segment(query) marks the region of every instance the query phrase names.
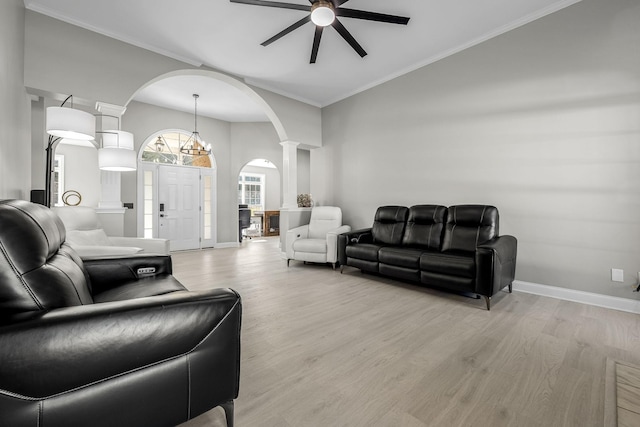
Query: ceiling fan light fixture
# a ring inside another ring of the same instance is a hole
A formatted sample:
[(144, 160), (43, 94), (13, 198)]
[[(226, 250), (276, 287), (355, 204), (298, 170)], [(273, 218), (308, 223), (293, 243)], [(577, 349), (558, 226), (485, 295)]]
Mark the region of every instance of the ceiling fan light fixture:
[(315, 25), (323, 27), (330, 25), (334, 22), (335, 18), (335, 12), (333, 3), (330, 1), (323, 0), (319, 0), (312, 4), (311, 11), (311, 20)]

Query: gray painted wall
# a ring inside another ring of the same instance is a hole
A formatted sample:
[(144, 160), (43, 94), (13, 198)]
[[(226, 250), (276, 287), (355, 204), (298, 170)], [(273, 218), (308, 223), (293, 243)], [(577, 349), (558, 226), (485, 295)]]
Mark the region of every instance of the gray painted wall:
[[(32, 11), (26, 11), (26, 36), (24, 62), (25, 66), (25, 87), (56, 94), (73, 94), (76, 104), (84, 104), (92, 107), (98, 101), (124, 106), (136, 91), (153, 79), (169, 72), (196, 68), (190, 65), (60, 21)], [(257, 88), (253, 88), (269, 104), (283, 124), (290, 140), (313, 146), (321, 145), (321, 113), (319, 108)]]
[[(640, 11), (638, 0), (585, 0), (511, 32), (323, 109), (323, 149), (312, 151), (312, 190), (320, 179), (330, 183), (323, 197), (343, 208), (346, 222), (357, 228), (371, 225), (376, 207), (387, 204), (409, 205), (427, 203), (449, 205), (467, 203), (493, 204), (499, 208), (501, 216), (500, 232), (516, 236), (519, 242), (517, 276), (519, 280), (629, 298), (639, 298), (630, 291), (640, 269)], [(610, 268), (625, 269), (625, 284), (615, 284), (610, 281)], [(314, 165), (325, 165), (326, 174), (316, 175)]]
[[(100, 173), (98, 167), (98, 153), (96, 148), (63, 144), (59, 144), (56, 149), (56, 155), (64, 155), (64, 177), (65, 191), (75, 190), (80, 193), (82, 199), (79, 205), (83, 206), (96, 207), (100, 199)], [(55, 199), (51, 201), (55, 204)]]
[(0, 2), (0, 65), (0, 199), (7, 198), (29, 199), (29, 191), (31, 187), (30, 159), (31, 149), (29, 111), (30, 105), (24, 86), (24, 67), (23, 59), (25, 42), (24, 37), (24, 9), (22, 0), (10, 0)]

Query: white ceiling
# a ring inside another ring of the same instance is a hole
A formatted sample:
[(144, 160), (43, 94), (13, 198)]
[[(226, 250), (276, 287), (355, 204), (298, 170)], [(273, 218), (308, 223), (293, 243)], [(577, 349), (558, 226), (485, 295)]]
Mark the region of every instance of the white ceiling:
[(232, 122), (265, 122), (269, 120), (263, 110), (247, 95), (240, 90), (222, 81), (202, 76), (174, 76), (154, 83), (146, 87), (136, 94), (134, 100), (171, 109), (193, 113), (195, 105), (193, 94), (198, 94), (198, 116), (202, 115)]
[[(340, 18), (343, 24), (369, 54), (362, 59), (331, 27), (324, 30), (316, 64), (308, 64), (315, 27), (309, 22), (265, 48), (259, 44), (305, 16), (306, 12), (286, 9), (231, 3), (227, 0), (108, 0), (23, 0), (27, 8), (53, 17), (197, 66), (204, 65), (238, 76), (248, 83), (320, 107), (326, 106), (364, 90), (438, 60), (575, 3), (581, 0), (411, 0), (399, 1), (377, 0), (351, 0), (342, 7), (410, 17), (408, 26), (345, 18)], [(175, 77), (168, 81), (162, 81), (145, 88), (135, 100), (186, 111), (193, 111), (193, 92), (201, 95), (197, 105), (200, 114), (231, 121), (263, 121), (268, 120), (252, 101), (235, 89), (223, 83), (212, 84), (210, 79)], [(279, 0), (283, 2), (309, 5), (309, 0)]]

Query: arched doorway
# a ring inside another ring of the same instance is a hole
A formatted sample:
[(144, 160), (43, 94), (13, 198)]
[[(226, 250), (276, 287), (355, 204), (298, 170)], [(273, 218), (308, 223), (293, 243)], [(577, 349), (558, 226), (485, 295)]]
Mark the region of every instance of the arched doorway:
[[(249, 238), (275, 235), (276, 231), (268, 219), (275, 212), (279, 212), (282, 201), (280, 173), (276, 165), (268, 159), (259, 158), (252, 160), (245, 164), (238, 175), (238, 200), (240, 220), (240, 233), (244, 236)], [(243, 216), (242, 209), (247, 209), (250, 213)]]
[(217, 202), (216, 185), (216, 168), (215, 159), (212, 154), (188, 155), (179, 150), (191, 136), (190, 132), (177, 129), (158, 131), (151, 135), (146, 141), (139, 153), (138, 182), (138, 205), (142, 207), (138, 216), (138, 229), (143, 231), (143, 236), (170, 239), (171, 250), (187, 250), (214, 247), (217, 236), (216, 206)]
[[(191, 97), (192, 93), (199, 93), (198, 110), (202, 119), (201, 125), (210, 129), (202, 129), (204, 137), (212, 142), (213, 153), (220, 159), (225, 159), (215, 168), (214, 185), (221, 185), (221, 188), (214, 188), (214, 193), (217, 197), (217, 210), (213, 213), (217, 220), (217, 234), (211, 245), (201, 246), (229, 247), (237, 243), (237, 231), (233, 234), (232, 230), (237, 230), (238, 211), (235, 202), (235, 182), (239, 169), (246, 161), (245, 155), (249, 153), (255, 157), (268, 156), (275, 159), (281, 169), (283, 165), (281, 141), (287, 140), (287, 135), (281, 122), (266, 101), (252, 89), (235, 78), (208, 70), (182, 70), (161, 75), (142, 86), (130, 99), (138, 102), (132, 104), (128, 102), (126, 115), (131, 117), (127, 125), (145, 137), (144, 145), (149, 143), (149, 136), (152, 132), (156, 136), (162, 122), (186, 129), (184, 119), (190, 117), (181, 113), (190, 113), (189, 109), (158, 105), (162, 110), (151, 111), (151, 106), (157, 106), (152, 102), (136, 99), (136, 95), (152, 85), (183, 76), (196, 76), (201, 79), (217, 83), (205, 83), (218, 89), (221, 84), (232, 87), (262, 109), (265, 118), (263, 123), (253, 122), (237, 124), (225, 119), (203, 113), (206, 101), (216, 98), (206, 93), (206, 87), (201, 94), (200, 88), (192, 89), (187, 85), (183, 85), (181, 90), (173, 95), (165, 98), (174, 101), (180, 96)], [(139, 210), (136, 214), (138, 235), (145, 231), (144, 219)], [(142, 192), (144, 177), (138, 172), (137, 183), (123, 181), (123, 186), (134, 185)], [(136, 197), (141, 207), (141, 197), (139, 193)], [(251, 148), (240, 146), (246, 144), (254, 144)], [(147, 110), (150, 114), (140, 114)], [(226, 126), (227, 131), (220, 130)]]

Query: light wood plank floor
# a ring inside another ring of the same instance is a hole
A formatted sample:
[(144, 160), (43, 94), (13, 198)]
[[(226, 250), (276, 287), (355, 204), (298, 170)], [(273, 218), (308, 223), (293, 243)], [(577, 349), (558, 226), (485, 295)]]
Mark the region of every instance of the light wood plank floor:
[(620, 362), (616, 362), (615, 366), (616, 374), (616, 399), (617, 425), (620, 427), (635, 427), (640, 426), (640, 368), (637, 366), (633, 366)]
[[(640, 316), (632, 314), (516, 292), (495, 297), (490, 312), (486, 311), (485, 302), (365, 274), (348, 267), (343, 275), (329, 267), (292, 262), (288, 269), (280, 254), (277, 237), (243, 242), (241, 248), (174, 253), (174, 275), (191, 289), (231, 286), (243, 296), (242, 353), (240, 395), (236, 402), (236, 427), (362, 426), (400, 427), (449, 426), (603, 426), (606, 358), (640, 366)], [(182, 427), (225, 426), (222, 410), (217, 408), (187, 423)]]

